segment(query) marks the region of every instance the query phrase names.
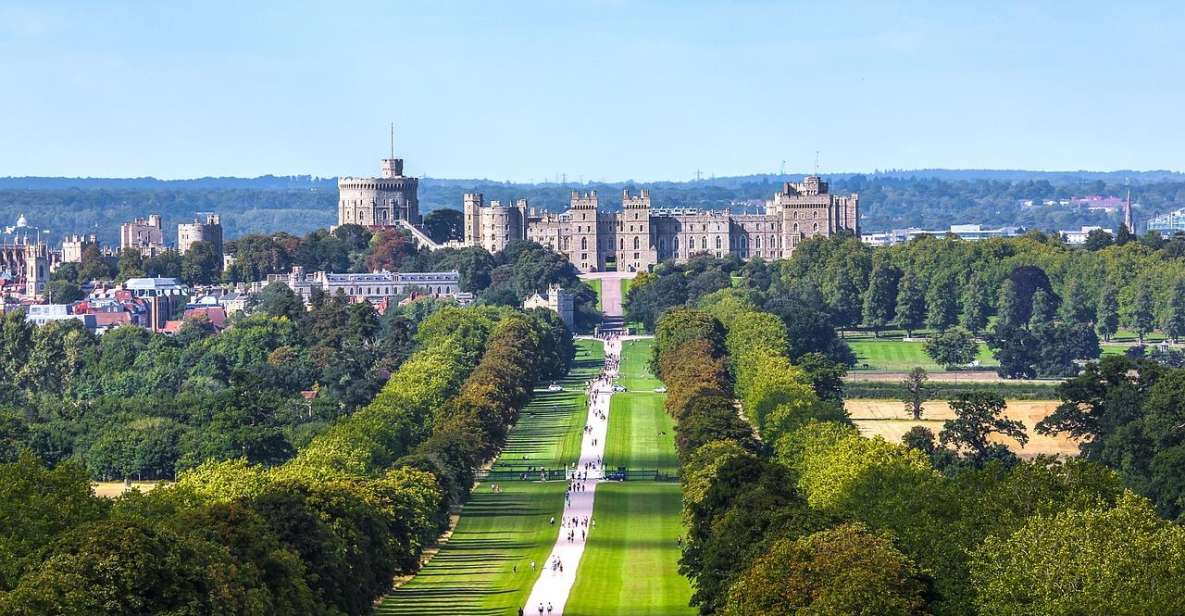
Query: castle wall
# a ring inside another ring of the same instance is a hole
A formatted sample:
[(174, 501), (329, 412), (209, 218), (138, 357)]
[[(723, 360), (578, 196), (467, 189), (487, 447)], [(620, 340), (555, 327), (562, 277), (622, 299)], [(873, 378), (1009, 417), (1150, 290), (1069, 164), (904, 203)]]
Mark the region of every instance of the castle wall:
[(705, 211), (685, 209), (653, 209), (647, 190), (636, 196), (624, 193), (622, 212), (599, 212), (596, 191), (585, 193), (572, 192), (567, 213), (525, 214), (525, 202), (514, 208), (483, 204), (479, 195), (465, 197), (465, 244), (496, 252), (505, 248), (508, 234), (517, 234), (563, 254), (581, 272), (603, 271), (612, 267), (620, 271), (647, 271), (659, 262), (671, 259), (681, 264), (698, 253), (722, 257), (734, 254), (743, 259), (758, 258), (770, 260), (788, 258), (799, 243), (813, 236), (830, 235), (846, 230), (858, 233), (858, 195), (840, 196), (828, 194), (826, 181), (810, 176), (801, 183), (788, 183), (767, 202), (765, 213), (736, 215), (723, 211)]

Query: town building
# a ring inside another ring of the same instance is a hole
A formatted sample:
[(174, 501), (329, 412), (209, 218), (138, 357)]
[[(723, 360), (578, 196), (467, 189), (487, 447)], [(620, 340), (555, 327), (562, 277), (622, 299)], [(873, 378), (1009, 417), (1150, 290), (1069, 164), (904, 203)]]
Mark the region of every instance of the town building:
[(580, 271), (647, 271), (657, 263), (668, 259), (683, 263), (695, 254), (770, 259), (788, 258), (798, 244), (808, 238), (846, 232), (859, 235), (858, 194), (842, 196), (829, 193), (826, 181), (811, 175), (798, 184), (789, 182), (765, 204), (764, 214), (733, 214), (723, 211), (653, 208), (649, 191), (643, 189), (635, 196), (624, 190), (622, 212), (600, 211), (597, 192), (572, 192), (566, 213), (536, 212), (522, 199), (509, 206), (494, 202), (486, 205), (481, 194), (466, 194), (464, 204), (464, 244), (498, 252), (519, 238), (534, 241), (563, 254)]
[(860, 236), (862, 243), (872, 246), (889, 246), (907, 242), (922, 236), (945, 237), (953, 237), (959, 239), (973, 241), (996, 238), (1018, 237), (1026, 231), (1023, 227), (1011, 226), (988, 228), (978, 224), (957, 224), (951, 226), (946, 230), (927, 230), (916, 228), (895, 229), (885, 232), (866, 234)]
[(318, 289), (332, 297), (340, 293), (356, 301), (369, 301), (376, 304), (388, 298), (401, 297), (414, 293), (436, 297), (451, 297), (460, 300), (471, 299), (471, 295), (460, 291), (460, 275), (458, 271), (435, 272), (384, 272), (362, 273), (329, 273), (323, 272), (307, 273), (297, 265), (288, 275), (268, 275), (268, 282), (283, 282), (307, 303), (314, 290)]
[(1078, 246), (1085, 244), (1091, 232), (1096, 231), (1101, 231), (1109, 235), (1114, 236), (1114, 230), (1109, 228), (1105, 228), (1098, 226), (1084, 226), (1077, 230), (1072, 230), (1060, 231), (1059, 234), (1066, 244)]
[(120, 250), (134, 249), (139, 251), (145, 256), (153, 256), (165, 250), (162, 222), (161, 216), (157, 214), (150, 214), (147, 219), (137, 218), (130, 222), (122, 224), (120, 228)]
[(96, 321), (93, 315), (82, 313), (74, 313), (72, 305), (62, 304), (33, 304), (26, 306), (26, 321), (36, 326), (40, 326), (50, 322), (72, 320), (79, 320), (89, 331), (96, 331)]
[(549, 286), (547, 294), (534, 293), (523, 302), (523, 310), (538, 308), (547, 309), (557, 313), (561, 319), (569, 329), (574, 329), (574, 296), (569, 292), (563, 289), (558, 285), (554, 284)]
[(223, 232), (219, 215), (207, 213), (196, 217), (192, 223), (183, 223), (178, 225), (178, 239), (177, 246), (180, 254), (186, 254), (194, 243), (201, 241), (212, 244), (216, 255), (223, 255)]
[(62, 241), (61, 258), (61, 263), (81, 263), (84, 250), (91, 245), (98, 246), (97, 236), (93, 234), (86, 236), (79, 234), (70, 234)]

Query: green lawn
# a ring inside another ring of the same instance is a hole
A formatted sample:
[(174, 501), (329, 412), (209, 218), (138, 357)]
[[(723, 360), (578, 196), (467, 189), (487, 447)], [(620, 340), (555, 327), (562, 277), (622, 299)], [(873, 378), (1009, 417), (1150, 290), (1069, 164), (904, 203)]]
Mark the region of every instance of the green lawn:
[(618, 382), (632, 392), (637, 391), (653, 392), (655, 388), (660, 387), (661, 383), (650, 370), (648, 365), (652, 353), (653, 339), (643, 339), (641, 340), (628, 340), (623, 342), (623, 356), (621, 360), (620, 371)]
[(621, 296), (623, 301), (627, 297), (628, 293), (634, 279), (628, 278), (624, 278), (620, 280), (621, 290)]
[[(473, 493), (449, 542), (415, 578), (389, 595), (376, 612), (389, 615), (469, 615), (478, 616), (510, 614), (525, 602), (542, 566), (532, 572), (528, 566), (531, 559), (542, 565), (554, 544), (556, 530), (546, 520), (562, 513), (566, 481), (534, 482), (508, 481), (500, 484), (504, 492), (494, 494), (487, 483)], [(578, 340), (577, 364), (564, 381), (565, 392), (553, 393), (539, 390), (509, 435), (507, 445), (493, 470), (514, 470), (527, 465), (562, 466), (577, 460), (586, 413), (583, 383), (598, 372), (603, 360), (602, 346), (598, 341)]]
[[(682, 534), (680, 513), (681, 497), (679, 484), (647, 481), (606, 482), (598, 486), (593, 516), (596, 524), (581, 562), (576, 582), (565, 609), (567, 615), (674, 616), (697, 613), (688, 604), (692, 591), (689, 582), (676, 571), (680, 550), (677, 540)], [(653, 341), (626, 341), (623, 351), (621, 383), (638, 392), (615, 395), (612, 402), (606, 459), (610, 467), (621, 464), (635, 468), (657, 466), (673, 472), (676, 465), (672, 423), (663, 410), (663, 395), (651, 392), (659, 383), (646, 367)]]
[[(898, 339), (877, 339), (869, 337), (849, 338), (847, 342), (857, 356), (857, 363), (853, 370), (896, 371), (904, 372), (920, 366), (929, 372), (943, 371), (942, 367), (933, 362), (923, 351), (924, 342), (906, 341)], [(981, 343), (977, 357), (983, 367), (996, 367), (998, 363), (985, 344)]]
[(606, 466), (611, 469), (625, 467), (631, 470), (656, 470), (672, 476), (679, 470), (674, 445), (674, 423), (664, 409), (665, 395), (653, 393), (618, 393), (612, 397), (609, 425), (604, 458)]
[(635, 482), (603, 483), (597, 489), (594, 516), (597, 524), (583, 556), (576, 581), (564, 613), (573, 616), (675, 616), (696, 614), (697, 610), (687, 606), (692, 592), (689, 581), (678, 573), (677, 564), (680, 552), (676, 539), (682, 535), (680, 512), (680, 487), (678, 483)]

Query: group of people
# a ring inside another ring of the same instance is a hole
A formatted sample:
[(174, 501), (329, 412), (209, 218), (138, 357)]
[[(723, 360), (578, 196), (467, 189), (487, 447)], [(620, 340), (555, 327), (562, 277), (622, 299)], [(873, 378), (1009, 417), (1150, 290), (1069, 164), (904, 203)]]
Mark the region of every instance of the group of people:
[[(589, 419), (583, 430), (586, 444), (594, 448), (601, 445), (600, 434), (604, 433), (604, 425), (595, 422), (606, 422), (608, 418), (607, 395), (611, 392), (618, 367), (618, 358), (607, 357), (600, 373), (587, 383)], [(596, 472), (604, 469), (603, 459), (600, 454), (572, 464), (566, 471), (568, 483), (565, 493), (566, 506), (571, 507), (573, 494), (591, 491), (594, 486), (588, 483), (599, 478)], [(561, 537), (566, 537), (568, 544), (584, 544), (596, 522), (588, 515), (566, 515), (561, 517)], [(553, 554), (548, 565), (554, 574), (563, 575), (563, 563), (558, 554)], [(554, 611), (551, 602), (539, 601), (536, 606), (538, 616), (549, 615)], [(601, 332), (597, 337), (609, 343), (620, 337), (619, 332)], [(549, 525), (555, 526), (557, 520), (554, 516), (549, 519)], [(520, 616), (524, 616), (529, 606), (519, 609)], [(548, 598), (551, 594), (543, 593), (538, 598)], [(535, 564), (532, 560), (532, 571)]]
[[(549, 602), (546, 603), (546, 612), (545, 609), (545, 604), (542, 602), (540, 602), (537, 607), (537, 612), (539, 616), (546, 614), (550, 615), (553, 611), (553, 605)], [(523, 608), (519, 608), (518, 612), (518, 616), (526, 616)]]

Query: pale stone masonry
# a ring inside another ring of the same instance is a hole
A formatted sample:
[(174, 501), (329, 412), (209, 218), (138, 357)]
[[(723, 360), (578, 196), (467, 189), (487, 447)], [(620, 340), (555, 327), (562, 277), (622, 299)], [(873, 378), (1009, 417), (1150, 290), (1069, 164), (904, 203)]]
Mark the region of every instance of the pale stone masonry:
[(181, 254), (186, 254), (194, 243), (201, 241), (207, 242), (213, 245), (215, 254), (222, 255), (223, 245), (223, 234), (219, 216), (215, 214), (206, 214), (204, 218), (200, 216), (191, 223), (183, 223), (178, 225), (178, 249)]
[(826, 181), (811, 175), (799, 183), (788, 183), (766, 203), (764, 214), (732, 214), (724, 211), (652, 208), (650, 194), (646, 189), (635, 195), (624, 191), (622, 212), (601, 212), (596, 192), (571, 192), (569, 208), (565, 213), (535, 212), (523, 199), (508, 207), (495, 202), (485, 205), (481, 194), (465, 195), (464, 221), (466, 246), (480, 246), (492, 252), (503, 250), (510, 241), (522, 239), (532, 240), (563, 254), (583, 273), (611, 269), (622, 271), (646, 271), (662, 260), (685, 262), (693, 255), (705, 253), (719, 257), (734, 254), (743, 259), (758, 258), (770, 260), (789, 257), (798, 244), (810, 237), (849, 231), (859, 236), (858, 195), (830, 195)]
[(160, 214), (150, 214), (147, 219), (139, 218), (121, 225), (120, 236), (120, 250), (133, 249), (141, 251), (144, 255), (151, 256), (164, 250), (164, 245), (162, 221)]
[(403, 159), (391, 158), (382, 160), (381, 177), (341, 177), (338, 181), (339, 194), (338, 215), (338, 225), (355, 224), (371, 227), (384, 227), (399, 226), (398, 221), (403, 220), (413, 225), (419, 225), (421, 221), (418, 205), (418, 178), (403, 176)]
[[(465, 194), (463, 206), (463, 245), (498, 253), (515, 240), (532, 240), (565, 255), (580, 272), (614, 270), (630, 272), (647, 271), (660, 261), (685, 262), (695, 254), (772, 260), (789, 257), (800, 242), (812, 236), (827, 236), (846, 231), (859, 237), (859, 195), (833, 195), (822, 177), (808, 176), (800, 183), (787, 182), (765, 205), (764, 214), (732, 214), (725, 211), (653, 208), (648, 189), (635, 194), (623, 190), (621, 212), (601, 211), (596, 191), (571, 193), (567, 212), (537, 212), (522, 198), (513, 203), (485, 202), (482, 193)], [(338, 224), (357, 224), (369, 227), (403, 227), (415, 231), (422, 222), (418, 207), (418, 179), (403, 176), (403, 159), (383, 159), (381, 178), (339, 178)], [(427, 241), (428, 247), (434, 249), (444, 247)]]

